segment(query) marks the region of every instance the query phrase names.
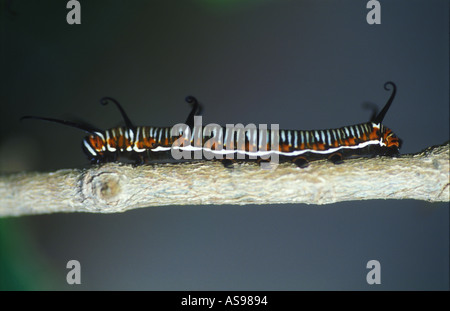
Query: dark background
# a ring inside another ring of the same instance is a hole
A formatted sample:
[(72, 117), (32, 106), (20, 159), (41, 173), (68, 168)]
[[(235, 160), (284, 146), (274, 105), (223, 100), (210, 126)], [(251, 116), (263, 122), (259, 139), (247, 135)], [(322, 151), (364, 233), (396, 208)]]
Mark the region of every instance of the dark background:
[[(120, 101), (136, 125), (168, 126), (185, 121), (190, 107), (183, 101), (186, 95), (195, 95), (204, 105), (204, 123), (275, 123), (286, 129), (311, 129), (332, 128), (368, 121), (371, 112), (362, 108), (365, 101), (383, 106), (390, 94), (383, 89), (384, 82), (390, 80), (398, 84), (397, 96), (384, 121), (404, 142), (401, 153), (412, 153), (449, 140), (449, 2), (445, 0), (381, 1), (381, 25), (367, 25), (366, 1), (259, 1), (255, 0), (139, 1), (81, 1), (81, 25), (67, 25), (66, 1), (2, 1), (1, 5), (0, 172), (43, 171), (89, 166), (80, 146), (84, 132), (72, 128), (39, 121), (18, 122), (21, 116), (27, 114), (86, 120), (103, 129), (121, 124), (121, 118), (116, 108), (100, 106), (98, 99), (110, 95)], [(372, 200), (325, 205), (209, 206), (144, 208), (120, 214), (104, 215), (79, 213), (30, 216), (0, 219), (0, 289), (64, 289), (225, 290), (347, 290), (445, 290), (449, 288), (449, 203), (436, 204), (410, 200)], [(66, 284), (66, 263), (72, 259), (81, 261), (82, 285), (70, 286)], [(381, 285), (368, 286), (366, 263), (373, 258), (381, 262)]]

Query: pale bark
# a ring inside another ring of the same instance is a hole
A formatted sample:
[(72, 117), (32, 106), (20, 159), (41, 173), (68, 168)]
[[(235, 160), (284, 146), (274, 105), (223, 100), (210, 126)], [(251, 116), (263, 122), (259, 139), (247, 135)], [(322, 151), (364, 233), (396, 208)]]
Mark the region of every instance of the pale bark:
[(142, 207), (173, 205), (207, 205), (230, 204), (240, 205), (257, 204), (327, 204), (344, 201), (383, 199), (413, 199), (434, 202), (446, 202), (450, 201), (449, 186), (449, 142), (441, 146), (431, 147), (420, 153), (411, 155), (403, 155), (398, 158), (380, 157), (369, 159), (365, 158), (346, 160), (343, 164), (335, 165), (326, 161), (312, 162), (308, 168), (301, 169), (290, 163), (281, 164), (271, 169), (262, 169), (256, 164), (251, 163), (235, 164), (233, 169), (224, 168), (220, 162), (207, 161), (179, 164), (165, 164), (136, 166), (114, 163), (91, 167), (87, 169), (67, 169), (49, 173), (24, 173), (0, 176), (0, 216), (14, 216), (45, 213), (72, 212), (114, 213)]

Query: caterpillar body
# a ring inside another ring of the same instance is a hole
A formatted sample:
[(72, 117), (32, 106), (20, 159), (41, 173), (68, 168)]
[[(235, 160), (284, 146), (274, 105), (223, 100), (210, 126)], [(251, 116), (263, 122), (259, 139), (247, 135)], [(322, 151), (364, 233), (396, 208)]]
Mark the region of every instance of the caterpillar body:
[(231, 166), (234, 159), (245, 161), (267, 161), (267, 156), (276, 155), (280, 162), (291, 161), (301, 168), (307, 167), (310, 161), (322, 159), (327, 159), (336, 164), (342, 163), (344, 159), (357, 157), (398, 156), (401, 145), (401, 141), (392, 130), (381, 124), (396, 95), (396, 85), (392, 82), (386, 82), (384, 86), (385, 90), (392, 90), (391, 96), (379, 114), (375, 112), (369, 122), (339, 128), (322, 130), (298, 130), (258, 129), (254, 127), (221, 127), (217, 125), (213, 127), (200, 127), (194, 126), (195, 117), (200, 114), (201, 108), (197, 100), (190, 95), (186, 99), (193, 107), (183, 127), (166, 127), (134, 126), (119, 103), (112, 98), (106, 97), (100, 102), (104, 105), (111, 101), (117, 106), (125, 122), (125, 126), (103, 130), (87, 125), (64, 120), (33, 116), (25, 116), (21, 119), (38, 119), (62, 124), (81, 129), (89, 133), (82, 141), (82, 148), (92, 163), (103, 163), (115, 161), (131, 160), (137, 164), (150, 163), (157, 160), (170, 161), (176, 160), (173, 155), (173, 149), (182, 152), (200, 152), (202, 160), (219, 159), (227, 167)]

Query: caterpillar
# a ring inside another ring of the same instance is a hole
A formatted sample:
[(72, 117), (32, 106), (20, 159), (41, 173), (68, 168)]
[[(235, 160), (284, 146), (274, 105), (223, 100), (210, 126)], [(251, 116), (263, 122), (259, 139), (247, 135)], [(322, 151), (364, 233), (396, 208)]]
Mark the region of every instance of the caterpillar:
[(284, 130), (249, 127), (222, 127), (217, 125), (201, 127), (195, 125), (195, 120), (200, 116), (201, 107), (195, 97), (188, 96), (185, 101), (193, 106), (185, 123), (172, 127), (135, 126), (131, 121), (118, 101), (110, 97), (101, 98), (103, 106), (110, 102), (114, 103), (121, 113), (125, 126), (102, 130), (90, 125), (46, 117), (25, 116), (20, 119), (36, 119), (58, 123), (83, 130), (90, 134), (82, 140), (82, 148), (91, 163), (102, 163), (126, 160), (130, 160), (138, 165), (151, 162), (160, 158), (168, 161), (181, 159), (175, 157), (173, 151), (184, 152), (184, 159), (190, 159), (189, 155), (200, 151), (200, 159), (207, 160), (216, 159), (221, 160), (225, 167), (231, 167), (236, 154), (237, 160), (250, 161), (267, 161), (268, 157), (276, 155), (280, 162), (291, 161), (301, 168), (307, 167), (312, 160), (327, 159), (335, 164), (340, 164), (345, 159), (358, 157), (397, 156), (402, 143), (392, 130), (381, 124), (395, 97), (397, 88), (393, 82), (389, 81), (384, 84), (385, 91), (392, 90), (390, 98), (380, 112), (374, 111), (369, 122), (332, 129), (318, 130)]

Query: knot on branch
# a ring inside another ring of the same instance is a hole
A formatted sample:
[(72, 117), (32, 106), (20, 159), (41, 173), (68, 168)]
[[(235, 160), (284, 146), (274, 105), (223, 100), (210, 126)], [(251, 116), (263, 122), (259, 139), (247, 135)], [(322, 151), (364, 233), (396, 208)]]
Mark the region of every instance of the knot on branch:
[(82, 176), (80, 186), (83, 199), (83, 203), (88, 211), (93, 212), (101, 212), (105, 213), (118, 212), (121, 210), (121, 206), (126, 206), (126, 201), (128, 198), (124, 189), (126, 182), (126, 178), (117, 166), (104, 165), (93, 169), (87, 170)]

